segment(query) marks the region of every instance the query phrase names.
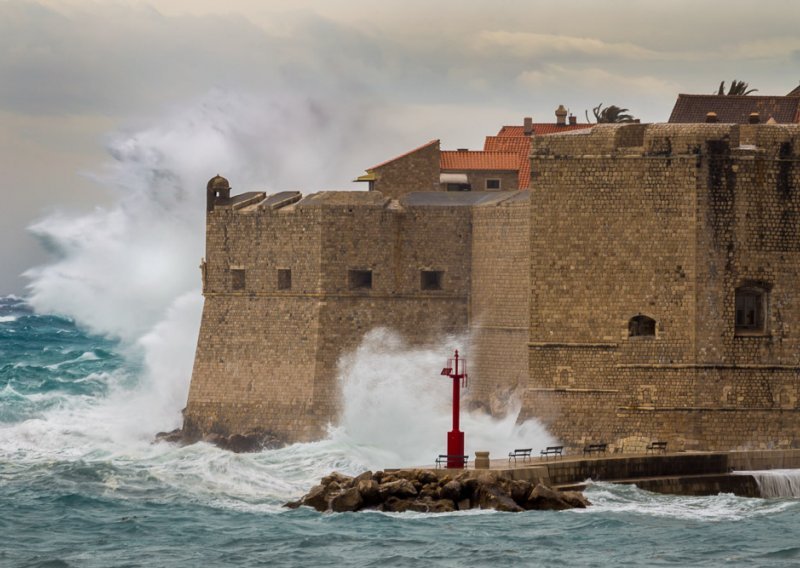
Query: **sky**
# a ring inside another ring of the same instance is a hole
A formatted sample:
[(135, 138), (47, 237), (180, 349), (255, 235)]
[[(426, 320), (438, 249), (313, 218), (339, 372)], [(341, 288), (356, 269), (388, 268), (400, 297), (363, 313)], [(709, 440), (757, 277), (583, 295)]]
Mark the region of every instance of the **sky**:
[[(502, 2), (466, 0), (276, 0), (42, 1), (0, 0), (0, 161), (3, 201), (0, 218), (0, 294), (25, 293), (25, 270), (46, 263), (64, 247), (29, 227), (111, 207), (125, 197), (127, 185), (117, 166), (122, 160), (178, 164), (194, 173), (174, 186), (203, 195), (201, 180), (222, 172), (237, 190), (353, 189), (351, 180), (376, 163), (438, 137), (444, 149), (481, 148), (484, 135), (495, 134), (502, 124), (521, 124), (525, 115), (542, 122), (554, 121), (554, 109), (562, 103), (583, 121), (585, 111), (601, 103), (622, 106), (644, 122), (666, 121), (678, 93), (712, 93), (722, 80), (743, 79), (762, 94), (785, 94), (800, 83), (800, 3), (795, 0), (725, 1), (506, 0)], [(199, 150), (196, 138), (212, 132), (236, 137), (241, 160), (215, 159), (213, 146)], [(74, 231), (71, 238), (103, 238), (88, 231)], [(222, 165), (234, 163), (237, 171), (216, 171)], [(155, 131), (161, 142), (145, 147)]]

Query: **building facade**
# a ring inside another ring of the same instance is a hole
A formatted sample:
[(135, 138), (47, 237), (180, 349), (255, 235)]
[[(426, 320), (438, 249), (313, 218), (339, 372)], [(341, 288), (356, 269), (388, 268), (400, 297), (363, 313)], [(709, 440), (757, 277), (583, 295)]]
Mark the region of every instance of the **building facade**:
[(388, 197), (382, 191), (230, 196), (210, 182), (204, 286), (206, 301), (185, 422), (187, 431), (231, 433), (265, 430), (294, 441), (318, 438), (340, 409), (336, 379), (338, 359), (375, 326), (393, 327), (413, 343), (425, 343), (444, 333), (471, 331), (471, 406), (501, 413), (500, 394), (513, 392), (522, 405), (520, 420), (536, 416), (568, 447), (603, 441), (619, 451), (639, 451), (653, 439), (669, 441), (671, 449), (708, 449), (794, 447), (798, 444), (800, 369), (800, 237), (797, 230), (800, 211), (800, 126), (761, 124), (613, 124), (531, 139), (530, 191), (486, 192), (399, 191)]

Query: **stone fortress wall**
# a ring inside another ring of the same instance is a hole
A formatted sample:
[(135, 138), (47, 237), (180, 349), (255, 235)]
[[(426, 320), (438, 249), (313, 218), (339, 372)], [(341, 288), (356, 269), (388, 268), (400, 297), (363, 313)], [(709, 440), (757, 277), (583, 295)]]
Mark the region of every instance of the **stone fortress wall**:
[[(741, 447), (795, 447), (800, 419), (796, 403), (800, 354), (796, 326), (800, 321), (798, 211), (800, 207), (799, 126), (744, 126), (712, 124), (671, 125), (597, 127), (588, 132), (534, 140), (532, 155), (533, 186), (531, 209), (531, 283), (530, 387), (525, 396), (525, 412), (543, 418), (554, 433), (574, 446), (601, 439), (630, 451), (655, 439), (668, 440), (675, 449), (727, 449)], [(762, 322), (737, 322), (741, 298), (752, 290)], [(654, 334), (631, 335), (630, 320), (642, 315), (654, 320)]]
[[(800, 321), (798, 212), (800, 208), (800, 126), (701, 124), (608, 125), (532, 139), (531, 191), (450, 193), (429, 191), (428, 181), (417, 189), (414, 180), (399, 181), (394, 196), (375, 192), (217, 196), (208, 214), (204, 292), (206, 300), (185, 421), (186, 431), (227, 434), (266, 430), (293, 441), (319, 438), (340, 407), (336, 364), (375, 326), (394, 328), (413, 344), (430, 343), (445, 334), (470, 330), (471, 404), (498, 413), (511, 392), (522, 402), (522, 418), (538, 416), (567, 447), (602, 440), (617, 448), (635, 452), (654, 439), (668, 440), (671, 448), (702, 449), (796, 447), (800, 420), (797, 404), (800, 357), (796, 327)], [(422, 170), (411, 168), (408, 175), (416, 179)]]

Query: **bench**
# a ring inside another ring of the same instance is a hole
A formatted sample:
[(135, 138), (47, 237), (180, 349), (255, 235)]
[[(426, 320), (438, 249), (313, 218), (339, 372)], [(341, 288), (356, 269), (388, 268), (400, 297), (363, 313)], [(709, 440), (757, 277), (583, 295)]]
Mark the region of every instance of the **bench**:
[(443, 467), (447, 468), (450, 461), (460, 462), (461, 465), (456, 467), (460, 467), (467, 468), (467, 463), (469, 458), (468, 455), (454, 455), (440, 454), (435, 461), (437, 470), (438, 469)]
[(530, 460), (532, 451), (532, 448), (524, 448), (520, 449), (515, 449), (508, 454), (509, 458), (509, 464), (512, 459), (516, 462), (518, 457), (522, 457), (523, 461)]
[(667, 442), (659, 441), (652, 441), (646, 448), (646, 453), (657, 452), (666, 453)]
[(540, 455), (544, 457), (550, 456), (554, 456), (563, 457), (563, 446), (550, 446), (545, 449), (540, 451)]
[(607, 443), (598, 443), (596, 444), (590, 444), (584, 447), (583, 450), (584, 455), (588, 454), (597, 453), (606, 453), (607, 449)]

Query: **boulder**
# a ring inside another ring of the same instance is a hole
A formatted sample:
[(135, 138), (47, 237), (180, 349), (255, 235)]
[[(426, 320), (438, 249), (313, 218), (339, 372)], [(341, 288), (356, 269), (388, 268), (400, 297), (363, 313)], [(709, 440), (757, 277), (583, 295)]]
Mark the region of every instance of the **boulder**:
[(576, 491), (562, 491), (561, 494), (561, 498), (570, 505), (575, 508), (585, 508), (591, 505), (590, 501), (580, 492)]
[(430, 502), (429, 507), (429, 512), (433, 513), (437, 513), (454, 512), (456, 509), (456, 504), (452, 500), (446, 499), (438, 499)]
[(525, 510), (513, 501), (514, 500), (497, 485), (481, 484), (478, 488), (475, 495), (475, 500), (478, 506), (482, 509), (494, 509), (499, 511), (512, 512), (521, 512)]
[[(203, 437), (202, 440), (221, 448), (236, 453), (249, 453), (256, 452), (266, 449), (280, 448), (286, 445), (285, 440), (269, 432), (261, 431), (253, 431), (243, 434), (235, 434), (228, 436), (217, 433), (210, 433)], [(199, 440), (191, 440), (186, 437), (187, 443), (192, 443)]]
[(440, 489), (439, 493), (441, 498), (456, 501), (460, 499), (462, 491), (462, 486), (460, 482), (453, 480), (443, 485)]
[(361, 474), (353, 478), (354, 482), (354, 485), (357, 485), (360, 481), (365, 480), (369, 480), (373, 479), (373, 472), (368, 470), (369, 471), (364, 472)]
[(312, 488), (301, 500), (302, 505), (311, 507), (320, 512), (324, 512), (328, 510), (328, 497), (327, 486), (323, 485), (317, 485)]
[(219, 446), (235, 453), (250, 453), (258, 451), (262, 449), (260, 441), (258, 438), (251, 436), (247, 436), (240, 434), (235, 434), (225, 439)]
[(369, 506), (377, 504), (380, 500), (379, 483), (372, 479), (361, 479), (355, 486), (362, 498), (365, 506)]
[(357, 488), (353, 487), (333, 496), (330, 500), (330, 509), (334, 512), (350, 512), (359, 510), (363, 504), (363, 500), (361, 495)]
[(423, 512), (429, 512), (430, 508), (429, 504), (419, 500), (413, 499), (400, 499), (396, 497), (389, 497), (381, 508), (382, 511), (387, 512), (395, 512), (400, 513), (408, 511)]
[(507, 491), (515, 502), (520, 505), (523, 505), (532, 491), (532, 485), (530, 482), (523, 480), (511, 480), (507, 485)]
[(321, 482), (323, 485), (327, 485), (335, 481), (342, 487), (348, 487), (352, 485), (354, 478), (337, 472), (333, 472), (330, 474), (322, 478)]
[(400, 498), (407, 497), (415, 497), (418, 493), (416, 489), (412, 483), (405, 479), (400, 479), (387, 483), (382, 483), (379, 487), (379, 493), (381, 498), (385, 500), (391, 496)]
[(562, 498), (559, 492), (554, 490), (539, 483), (534, 488), (525, 503), (524, 508), (528, 510), (564, 510), (573, 508), (574, 507)]
[(187, 440), (182, 429), (176, 429), (169, 432), (158, 432), (155, 437), (155, 441), (165, 441), (165, 442), (181, 444), (182, 445), (187, 443)]
[(417, 476), (417, 478), (421, 483), (426, 484), (438, 484), (439, 480), (438, 476), (433, 472), (429, 470), (420, 470)]

